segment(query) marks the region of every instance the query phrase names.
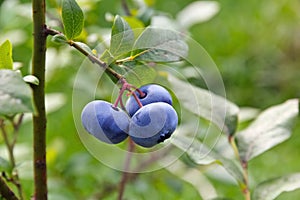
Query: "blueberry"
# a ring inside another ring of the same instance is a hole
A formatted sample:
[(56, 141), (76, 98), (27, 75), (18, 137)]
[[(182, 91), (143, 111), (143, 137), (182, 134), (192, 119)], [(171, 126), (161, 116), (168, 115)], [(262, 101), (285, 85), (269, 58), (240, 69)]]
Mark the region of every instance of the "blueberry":
[(132, 117), (129, 127), (129, 134), (133, 141), (137, 144), (144, 147), (152, 147), (157, 144), (162, 142), (166, 139), (168, 139), (175, 130), (178, 122), (178, 117), (176, 112), (172, 106), (166, 103), (162, 102), (155, 102), (157, 103), (152, 103), (144, 106), (137, 111)]
[[(146, 96), (141, 96), (139, 92), (135, 91), (135, 93), (138, 97), (143, 106), (144, 105), (145, 105), (156, 102), (164, 102), (168, 104), (172, 105), (172, 98), (168, 91), (164, 88), (162, 86), (153, 84), (149, 84), (149, 85), (142, 86), (142, 87), (138, 89), (143, 92), (145, 95)], [(126, 104), (126, 109), (130, 116), (133, 116), (140, 107), (133, 96), (134, 95), (131, 95)]]
[(124, 111), (114, 106), (110, 103), (105, 101), (100, 100), (96, 100), (87, 104), (84, 108), (82, 112), (81, 117), (82, 123), (87, 132), (88, 132), (103, 142), (116, 144), (121, 142), (128, 137), (128, 131), (130, 118)]

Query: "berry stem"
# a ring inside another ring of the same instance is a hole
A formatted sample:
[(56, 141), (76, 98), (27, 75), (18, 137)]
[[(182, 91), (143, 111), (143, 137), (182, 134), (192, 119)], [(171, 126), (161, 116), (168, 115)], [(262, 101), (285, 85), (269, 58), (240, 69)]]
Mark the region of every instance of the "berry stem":
[(140, 108), (143, 106), (141, 102), (137, 96), (135, 92), (132, 93), (132, 94), (138, 104)]
[(131, 89), (132, 85), (128, 83), (124, 77), (122, 77), (119, 81), (122, 85), (120, 89), (119, 94), (114, 104), (114, 107), (117, 107), (119, 103), (120, 103), (120, 104), (123, 110), (125, 108), (123, 103), (122, 98), (123, 95), (126, 90), (131, 92)]
[(128, 172), (130, 167), (130, 163), (132, 158), (132, 152), (134, 151), (135, 147), (135, 145), (131, 138), (129, 138), (128, 142), (128, 149), (127, 156), (125, 162), (124, 169), (121, 181), (120, 180), (118, 195), (118, 200), (122, 200), (124, 194), (125, 188), (126, 185), (130, 177), (130, 173)]
[(134, 86), (132, 86), (130, 87), (136, 90), (130, 93), (132, 94), (130, 95), (133, 95), (140, 108), (143, 106), (135, 92), (136, 91), (138, 92), (141, 98), (145, 97), (147, 95), (145, 93), (138, 88)]
[(139, 89), (137, 88), (136, 90), (139, 94), (141, 98), (144, 98), (146, 95), (146, 93), (145, 93)]
[(133, 91), (131, 90), (133, 89), (138, 92), (141, 97), (144, 97), (146, 94), (139, 89), (132, 85), (128, 83), (124, 77), (122, 77), (119, 81), (122, 85), (117, 98), (114, 104), (114, 107), (117, 107), (120, 102), (121, 108), (125, 110), (125, 107), (122, 100), (122, 97), (125, 91), (129, 91), (131, 95), (133, 95), (135, 99), (139, 106), (140, 107), (142, 107), (143, 106), (138, 97), (136, 93)]
[[(156, 161), (167, 155), (173, 147), (169, 147), (171, 148), (166, 148), (166, 149), (162, 151), (162, 153), (152, 155), (151, 157), (139, 163), (139, 165), (132, 171), (138, 172), (144, 169)], [(104, 199), (104, 197), (109, 196), (113, 190), (114, 191), (117, 188), (121, 189), (120, 188), (120, 182), (119, 185), (116, 185), (112, 183), (110, 184), (106, 184), (106, 186), (98, 193), (93, 196), (97, 197), (94, 199)], [(127, 179), (127, 183), (130, 183), (136, 181), (140, 173), (128, 173)]]
[(121, 98), (120, 100), (120, 104), (121, 108), (125, 111), (126, 109), (122, 100)]

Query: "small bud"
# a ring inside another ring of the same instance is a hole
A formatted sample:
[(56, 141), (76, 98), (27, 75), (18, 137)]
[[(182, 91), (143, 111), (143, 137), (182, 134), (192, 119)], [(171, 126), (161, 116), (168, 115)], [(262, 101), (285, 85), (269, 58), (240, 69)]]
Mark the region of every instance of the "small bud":
[(56, 34), (58, 35), (54, 35), (52, 38), (52, 41), (59, 44), (66, 44), (67, 42), (67, 38), (62, 34)]
[(23, 76), (23, 80), (27, 83), (35, 85), (39, 85), (39, 79), (36, 77), (32, 75), (28, 75), (24, 77)]

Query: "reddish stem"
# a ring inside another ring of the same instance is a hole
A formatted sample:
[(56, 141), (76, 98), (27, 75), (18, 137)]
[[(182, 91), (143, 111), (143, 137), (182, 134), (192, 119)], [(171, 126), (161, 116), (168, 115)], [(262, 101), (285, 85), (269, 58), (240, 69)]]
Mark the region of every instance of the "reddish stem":
[(146, 95), (146, 93), (145, 93), (139, 89), (137, 88), (136, 90), (139, 94), (141, 98), (144, 98)]
[(120, 105), (123, 110), (127, 110), (126, 109), (125, 107), (122, 99), (120, 99)]
[(137, 91), (142, 99), (144, 96), (145, 98), (146, 94), (138, 88), (134, 86), (130, 86), (136, 90), (133, 92), (131, 92), (131, 95), (133, 95), (140, 108), (143, 106), (139, 99), (140, 98), (136, 95), (135, 91)]
[(143, 106), (141, 102), (137, 96), (136, 93), (133, 92), (132, 94), (138, 104), (140, 108)]
[(125, 91), (128, 90), (126, 91), (131, 91), (131, 87), (132, 87), (126, 80), (125, 78), (121, 78), (120, 81), (121, 85), (122, 84), (121, 88), (119, 92), (119, 94), (114, 104), (114, 107), (117, 107), (119, 103), (120, 103), (123, 108), (124, 106), (122, 101), (122, 97)]
[(146, 94), (139, 89), (132, 85), (127, 82), (125, 78), (121, 78), (120, 81), (121, 85), (122, 83), (121, 90), (120, 88), (119, 94), (114, 104), (114, 107), (117, 107), (120, 102), (120, 104), (123, 110), (125, 107), (123, 103), (122, 98), (123, 95), (126, 90), (130, 92), (131, 95), (133, 95), (136, 101), (141, 108), (143, 106), (138, 97), (136, 93), (133, 91), (131, 90), (134, 89), (139, 93), (140, 97), (144, 97)]
[(130, 173), (128, 172), (130, 167), (130, 164), (132, 156), (132, 152), (134, 151), (135, 147), (135, 145), (131, 138), (129, 138), (128, 142), (128, 149), (127, 156), (125, 162), (123, 174), (122, 178), (119, 185), (119, 189), (118, 200), (122, 200), (125, 189), (126, 183), (128, 182)]

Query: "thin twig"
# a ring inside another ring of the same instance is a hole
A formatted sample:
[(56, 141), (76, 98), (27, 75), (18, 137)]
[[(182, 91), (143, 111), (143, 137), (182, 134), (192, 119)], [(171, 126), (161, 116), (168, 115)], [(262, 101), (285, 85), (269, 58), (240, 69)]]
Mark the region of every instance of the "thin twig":
[(1, 196), (8, 200), (19, 200), (15, 194), (9, 187), (6, 183), (2, 178), (0, 175), (0, 195), (1, 193), (0, 197)]
[[(160, 159), (168, 153), (172, 148), (167, 148), (163, 153), (159, 154), (155, 154), (146, 160), (142, 162), (140, 162), (138, 166), (134, 169), (135, 173), (127, 173), (126, 178), (126, 183), (130, 183), (135, 181), (140, 174), (138, 172), (144, 169), (150, 165), (154, 162)], [(100, 192), (95, 194), (94, 197), (97, 199), (102, 199), (110, 195), (112, 192), (113, 191), (117, 189), (120, 189), (120, 182), (119, 185), (113, 184), (108, 184), (107, 182)]]
[(238, 160), (239, 160), (243, 170), (243, 184), (244, 184), (241, 189), (244, 196), (245, 200), (251, 200), (251, 196), (249, 188), (248, 168), (248, 163), (245, 161), (241, 159), (238, 148), (237, 147), (234, 136), (230, 136), (229, 135), (228, 140), (230, 144), (233, 149), (235, 155)]
[(104, 70), (112, 75), (119, 80), (123, 79), (123, 76), (115, 71), (111, 68), (104, 62), (99, 59), (95, 56), (84, 49), (79, 45), (75, 42), (71, 40), (67, 42), (69, 43), (68, 44), (76, 49), (88, 58), (91, 62), (96, 64), (104, 69)]
[(124, 169), (121, 181), (120, 182), (118, 192), (118, 200), (122, 200), (125, 189), (126, 184), (128, 181), (129, 175), (130, 173), (128, 172), (130, 167), (130, 164), (132, 156), (132, 152), (134, 151), (135, 147), (135, 145), (131, 138), (129, 138), (128, 143), (128, 150), (127, 155), (124, 166)]
[(242, 161), (241, 159), (241, 163), (243, 170), (243, 174), (245, 187), (242, 192), (243, 192), (245, 199), (246, 200), (251, 200), (251, 196), (249, 188), (249, 184), (248, 171), (248, 163), (246, 161)]
[[(72, 40), (68, 40), (67, 42), (68, 44), (76, 49), (90, 60), (91, 62), (96, 64), (102, 68), (108, 73), (115, 77), (115, 78), (119, 80), (124, 79), (124, 77), (120, 74), (115, 71), (111, 68), (110, 68), (108, 64), (104, 62), (99, 59), (94, 55), (84, 49), (74, 41)], [(57, 35), (63, 35), (62, 33), (49, 27), (45, 27), (45, 34), (54, 36)]]
[(21, 124), (23, 120), (24, 115), (23, 113), (21, 114), (20, 115), (17, 121), (18, 122), (14, 122), (14, 120), (11, 121), (11, 122), (14, 128), (14, 135), (13, 133), (14, 137), (12, 142), (11, 144), (13, 149), (17, 141), (19, 130)]
[(4, 120), (1, 119), (0, 122), (0, 126), (3, 138), (8, 151), (9, 160), (11, 164), (12, 168), (14, 168), (15, 164), (15, 159), (14, 157), (12, 145), (10, 143), (7, 132), (5, 128)]
[[(11, 141), (10, 143), (9, 138), (5, 127), (4, 120), (1, 119), (0, 122), (0, 127), (4, 141), (8, 151), (9, 159), (10, 164), (12, 169), (13, 169), (13, 173), (10, 174), (10, 177), (8, 181), (9, 181), (15, 185), (18, 191), (20, 199), (22, 200), (24, 199), (23, 194), (22, 188), (20, 182), (18, 172), (16, 168), (16, 166), (14, 154), (13, 149), (14, 151), (15, 137), (12, 143)], [(17, 133), (16, 127), (13, 125), (14, 127), (14, 138)], [(13, 124), (13, 119), (13, 117), (11, 120)]]
[(126, 1), (127, 0), (123, 0), (121, 1), (122, 7), (124, 11), (127, 16), (131, 16), (131, 13), (128, 5)]
[[(11, 143), (12, 152), (13, 152), (15, 145), (17, 141), (19, 130), (21, 124), (23, 119), (24, 114), (20, 114), (19, 118), (18, 118), (17, 122), (14, 121), (14, 117), (11, 121), (12, 124), (14, 129), (13, 134), (13, 139)], [(14, 172), (13, 179), (13, 183), (16, 185), (20, 199), (21, 200), (23, 200), (24, 199), (22, 186), (20, 182), (19, 174), (17, 169), (15, 169), (16, 165), (14, 160), (13, 166)]]

